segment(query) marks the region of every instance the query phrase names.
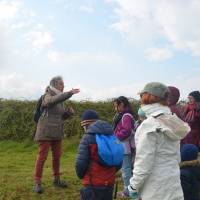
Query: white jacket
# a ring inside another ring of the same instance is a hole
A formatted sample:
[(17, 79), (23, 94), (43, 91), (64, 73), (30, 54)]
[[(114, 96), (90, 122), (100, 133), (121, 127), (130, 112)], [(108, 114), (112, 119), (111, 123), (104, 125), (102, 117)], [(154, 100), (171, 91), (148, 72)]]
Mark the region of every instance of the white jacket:
[(160, 104), (156, 103), (154, 104), (142, 106), (142, 110), (146, 113), (147, 118), (138, 128), (135, 135), (136, 149), (136, 155), (133, 172), (133, 176), (130, 180), (130, 184), (133, 188), (137, 190), (141, 196), (142, 200), (183, 200), (183, 194), (180, 182), (180, 172), (179, 168), (180, 156), (180, 140), (188, 133), (190, 129), (188, 125), (177, 117), (176, 115), (171, 113), (169, 108), (167, 106), (163, 106)]

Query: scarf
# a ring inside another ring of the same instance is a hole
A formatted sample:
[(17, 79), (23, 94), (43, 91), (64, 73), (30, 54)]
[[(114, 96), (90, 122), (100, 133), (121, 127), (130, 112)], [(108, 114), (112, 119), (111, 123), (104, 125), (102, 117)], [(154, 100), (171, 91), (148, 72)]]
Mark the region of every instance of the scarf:
[(54, 87), (53, 86), (49, 86), (52, 91), (56, 93), (56, 95), (63, 93), (64, 92), (62, 92)]

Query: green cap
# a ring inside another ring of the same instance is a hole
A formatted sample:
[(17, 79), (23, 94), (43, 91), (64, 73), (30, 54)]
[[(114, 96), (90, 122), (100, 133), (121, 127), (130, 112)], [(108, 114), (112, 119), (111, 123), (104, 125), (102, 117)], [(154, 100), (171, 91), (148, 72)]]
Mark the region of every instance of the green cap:
[(170, 92), (168, 91), (168, 87), (165, 85), (159, 82), (151, 82), (147, 84), (146, 84), (144, 88), (140, 93), (140, 94), (147, 93), (148, 93), (161, 98), (164, 98), (166, 94), (166, 93)]

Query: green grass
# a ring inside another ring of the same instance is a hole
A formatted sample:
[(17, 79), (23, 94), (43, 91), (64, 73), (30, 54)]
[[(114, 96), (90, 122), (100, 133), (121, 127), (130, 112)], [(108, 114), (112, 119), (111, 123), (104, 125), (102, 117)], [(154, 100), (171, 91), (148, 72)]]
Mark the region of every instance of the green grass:
[[(65, 139), (63, 143), (63, 153), (61, 159), (61, 167), (62, 179), (67, 180), (70, 186), (66, 189), (58, 189), (53, 186), (52, 185), (51, 154), (50, 152), (47, 160), (45, 163), (43, 175), (43, 186), (45, 190), (43, 194), (36, 194), (32, 192), (33, 184), (33, 179), (34, 167), (37, 154), (38, 148), (37, 144), (29, 141), (20, 142), (10, 141), (0, 141), (0, 200), (65, 200), (79, 200), (80, 198), (79, 191), (81, 187), (81, 181), (77, 177), (75, 173), (74, 165), (78, 143), (78, 139), (75, 137), (71, 139)], [(120, 185), (121, 188), (121, 182)]]
[(51, 154), (50, 153), (44, 167), (43, 179), (43, 183), (45, 191), (44, 194), (39, 195), (32, 192), (33, 184), (33, 176), (35, 161), (38, 149), (37, 144), (30, 142), (25, 142), (20, 143), (12, 141), (1, 141), (0, 144), (0, 200), (32, 200), (36, 199), (47, 200), (79, 200), (79, 191), (81, 187), (81, 183), (78, 179), (75, 174), (74, 167), (75, 156), (77, 147), (77, 139), (71, 139), (69, 142), (66, 138), (63, 147), (63, 154), (61, 160), (61, 165), (62, 179), (69, 181), (69, 188), (65, 189), (58, 189), (52, 186)]

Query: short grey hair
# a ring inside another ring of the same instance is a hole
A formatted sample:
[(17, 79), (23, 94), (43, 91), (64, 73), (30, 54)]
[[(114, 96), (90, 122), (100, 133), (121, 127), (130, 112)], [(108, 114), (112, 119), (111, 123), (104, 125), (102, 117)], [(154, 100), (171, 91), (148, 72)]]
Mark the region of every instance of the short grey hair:
[(57, 76), (53, 77), (50, 81), (50, 86), (56, 87), (55, 86), (58, 81), (63, 81), (63, 78), (60, 76)]

